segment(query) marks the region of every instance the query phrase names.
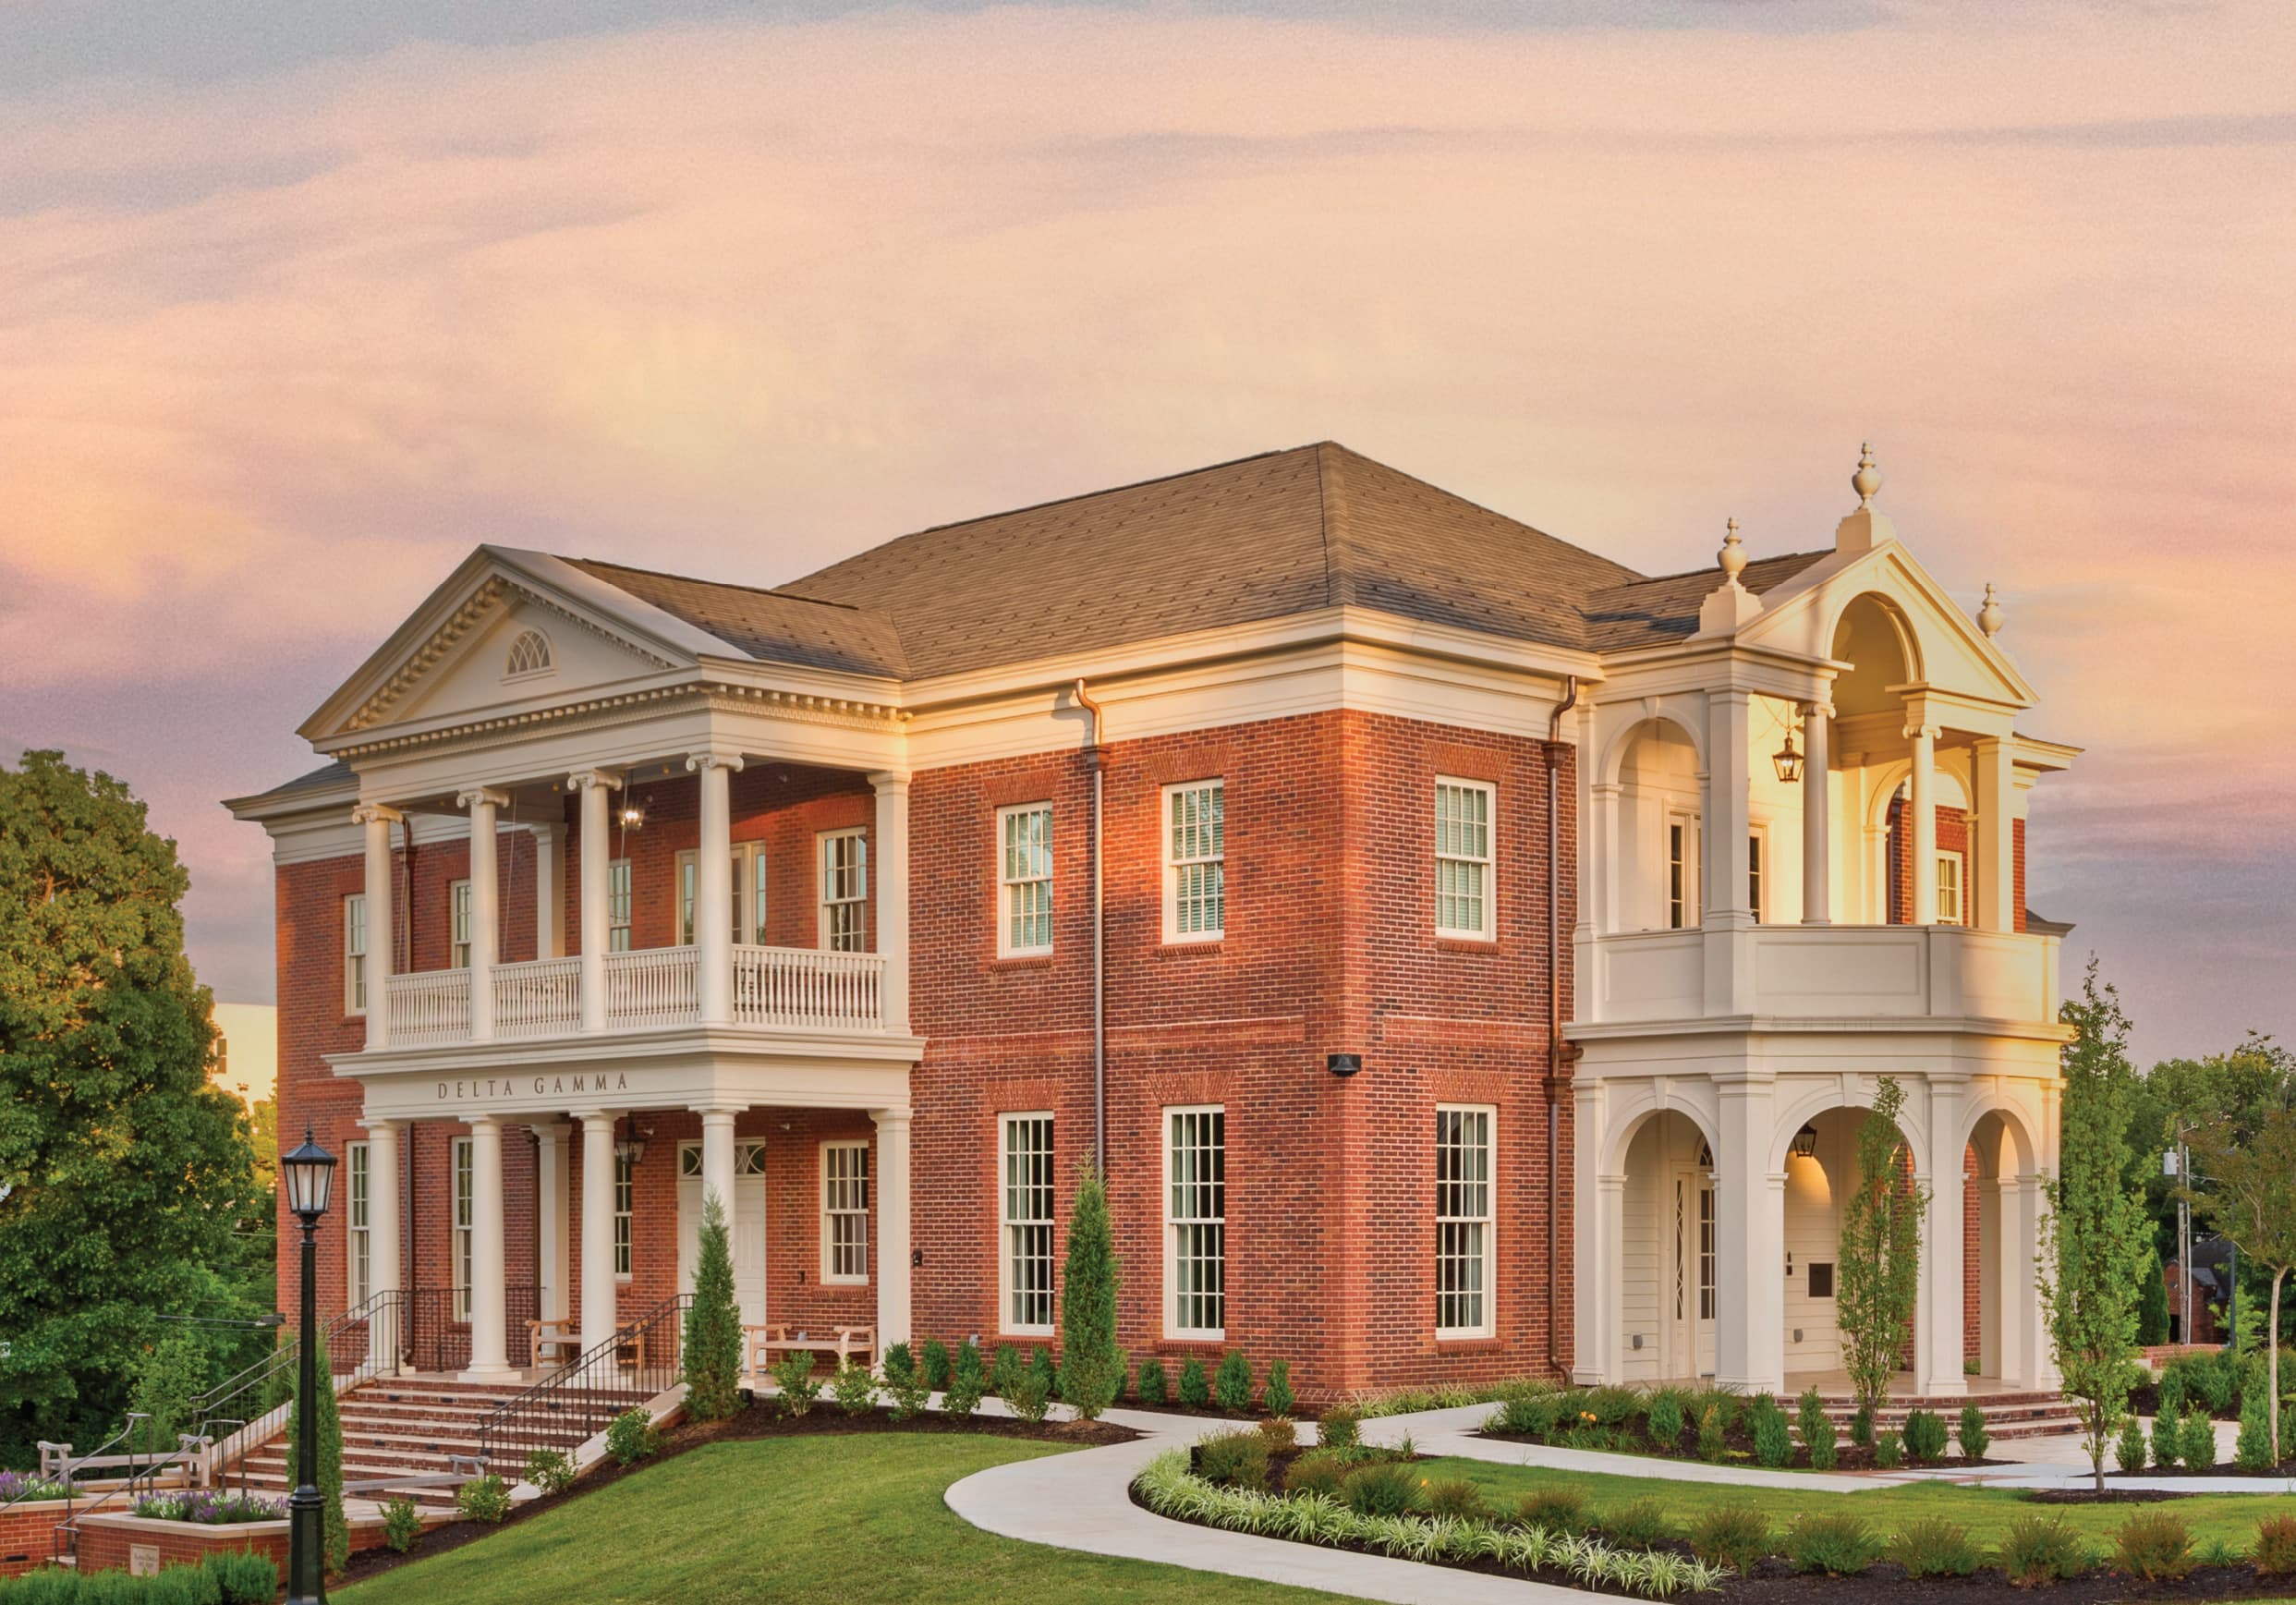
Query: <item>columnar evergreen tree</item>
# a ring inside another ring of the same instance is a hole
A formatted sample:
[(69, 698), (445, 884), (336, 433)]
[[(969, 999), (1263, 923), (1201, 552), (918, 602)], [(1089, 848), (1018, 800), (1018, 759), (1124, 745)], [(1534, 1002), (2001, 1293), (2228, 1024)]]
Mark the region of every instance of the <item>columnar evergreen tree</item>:
[[(323, 1547), (326, 1571), (339, 1574), (347, 1563), (350, 1544), (344, 1501), (343, 1435), (324, 1328), (316, 1333), (316, 1425), (318, 1465), (313, 1480), (324, 1502)], [(287, 1419), (285, 1453), (289, 1488), (300, 1485), (298, 1459), (300, 1411), (304, 1406), (298, 1366), (294, 1398)]]
[(1070, 1221), (1062, 1290), (1063, 1359), (1060, 1372), (1063, 1395), (1084, 1419), (1094, 1419), (1113, 1402), (1124, 1383), (1127, 1359), (1116, 1344), (1119, 1271), (1108, 1211), (1104, 1179), (1097, 1167), (1088, 1162), (1081, 1169), (1078, 1191)]
[(186, 961), (178, 904), (189, 882), (171, 844), (148, 831), (144, 808), (119, 781), (69, 767), (56, 751), (28, 751), (16, 770), (0, 765), (0, 1332), (8, 1347), (0, 1369), (0, 1463), (23, 1464), (35, 1439), (68, 1440), (89, 1449), (125, 1413), (139, 1358), (157, 1336), (159, 1313), (249, 1318), (271, 1307), (271, 1274), (233, 1276), (241, 1256), (232, 1234), (258, 1201), (247, 1126), (237, 1099), (210, 1084), (211, 1001)]
[(2129, 1087), (2134, 1078), (2127, 1050), (2129, 1025), (2113, 987), (2101, 983), (2092, 959), (2080, 1002), (2067, 1001), (2061, 1017), (2079, 1033), (2060, 1055), (2064, 1082), (2060, 1104), (2059, 1173), (2049, 1183), (2037, 1271), (2047, 1325), (2067, 1398), (2077, 1403), (2098, 1492), (2103, 1492), (2106, 1458), (2125, 1413), (2137, 1349), (2139, 1289), (2151, 1235), (2143, 1197), (2131, 1184), (2127, 1142)]
[(697, 1420), (714, 1420), (732, 1415), (739, 1405), (739, 1382), (742, 1362), (742, 1323), (735, 1289), (725, 1209), (716, 1191), (707, 1192), (699, 1236), (693, 1301), (686, 1319), (684, 1335), (684, 1376), (687, 1386), (686, 1413)]
[(1910, 1336), (1917, 1300), (1921, 1218), (1928, 1200), (1928, 1189), (1905, 1184), (1906, 1146), (1897, 1122), (1905, 1102), (1902, 1089), (1893, 1077), (1882, 1076), (1874, 1105), (1857, 1134), (1856, 1177), (1845, 1208), (1839, 1246), (1837, 1314), (1852, 1392), (1868, 1417), (1883, 1403)]
[(2279, 1419), (2279, 1320), (2282, 1286), (2290, 1271), (2296, 1268), (2296, 1112), (2281, 1107), (2266, 1113), (2244, 1143), (2229, 1120), (2208, 1125), (2192, 1137), (2197, 1185), (2183, 1191), (2248, 1260), (2271, 1271), (2267, 1354), (2268, 1440), (2273, 1465), (2281, 1459)]

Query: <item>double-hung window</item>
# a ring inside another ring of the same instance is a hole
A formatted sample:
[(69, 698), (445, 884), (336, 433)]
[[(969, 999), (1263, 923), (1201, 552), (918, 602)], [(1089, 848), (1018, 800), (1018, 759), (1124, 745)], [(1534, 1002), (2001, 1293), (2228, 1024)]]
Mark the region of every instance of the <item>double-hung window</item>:
[(1438, 935), (1488, 940), (1494, 935), (1492, 884), (1492, 824), (1494, 787), (1487, 784), (1438, 777), (1435, 795), (1436, 928)]
[(471, 1138), (456, 1137), (451, 1144), (451, 1246), (454, 1319), (467, 1321), (470, 1315), (475, 1196)]
[[(729, 859), (731, 933), (735, 944), (766, 944), (766, 889), (768, 864), (766, 847), (758, 842), (733, 845)], [(676, 869), (679, 915), (678, 940), (681, 945), (692, 945), (698, 939), (698, 852), (686, 849), (676, 856)]]
[(610, 860), (608, 867), (608, 950), (612, 952), (627, 952), (632, 947), (632, 892), (631, 861), (627, 857)]
[(859, 828), (824, 833), (820, 838), (820, 945), (829, 951), (859, 952), (867, 950), (866, 910), (869, 891), (866, 835)]
[(1697, 851), (1699, 822), (1695, 816), (1678, 814), (1670, 816), (1666, 826), (1667, 928), (1685, 930), (1699, 925), (1701, 902), (1697, 883)]
[(1003, 956), (1050, 954), (1053, 947), (1052, 904), (1053, 893), (1051, 845), (1052, 815), (1051, 804), (1030, 804), (999, 809), (997, 816), (999, 841), (999, 948)]
[(1492, 1332), (1491, 1283), (1493, 1222), (1492, 1152), (1493, 1110), (1488, 1106), (1437, 1106), (1435, 1121), (1436, 1235), (1436, 1329), (1440, 1337), (1482, 1337)]
[(1224, 935), (1224, 781), (1207, 780), (1169, 786), (1163, 792), (1165, 852), (1164, 940), (1168, 942), (1215, 941)]
[(869, 1178), (869, 1148), (866, 1142), (825, 1142), (821, 1148), (821, 1281), (825, 1283), (860, 1284), (868, 1281), (868, 1220)]
[(613, 1213), (613, 1242), (614, 1271), (617, 1278), (629, 1278), (633, 1272), (634, 1210), (634, 1158), (618, 1152), (614, 1161)]
[(468, 968), (472, 961), (472, 913), (471, 884), (468, 880), (457, 880), (450, 882), (450, 968)]
[(1750, 834), (1748, 840), (1748, 906), (1755, 923), (1759, 923), (1763, 920), (1765, 864), (1764, 859), (1765, 835), (1757, 830)]
[(363, 894), (346, 895), (343, 905), (345, 967), (345, 1007), (347, 1015), (364, 1015), (367, 1004), (366, 958), (368, 942), (367, 902)]
[(1049, 1113), (1008, 1114), (1002, 1117), (1003, 1294), (1002, 1330), (1009, 1332), (1051, 1333), (1054, 1328), (1053, 1116)]
[(1942, 924), (1960, 924), (1964, 922), (1964, 879), (1965, 862), (1962, 853), (1940, 850), (1937, 856), (1937, 921)]
[(1225, 1246), (1224, 1108), (1218, 1106), (1167, 1108), (1165, 1149), (1166, 1321), (1168, 1336), (1219, 1340), (1224, 1339)]
[(347, 1306), (355, 1309), (369, 1298), (371, 1286), (370, 1234), (370, 1144), (362, 1140), (346, 1144), (345, 1161), (346, 1172)]

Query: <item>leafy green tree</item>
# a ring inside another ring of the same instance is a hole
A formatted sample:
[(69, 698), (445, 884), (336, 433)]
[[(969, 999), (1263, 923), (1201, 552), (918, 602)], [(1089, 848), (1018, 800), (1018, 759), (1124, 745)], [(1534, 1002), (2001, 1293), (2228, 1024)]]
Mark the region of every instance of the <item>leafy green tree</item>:
[(188, 1331), (179, 1331), (164, 1335), (145, 1353), (137, 1369), (129, 1408), (147, 1417), (131, 1443), (137, 1451), (153, 1453), (172, 1453), (177, 1446), (177, 1434), (197, 1431), (201, 1424), (196, 1417), (199, 1402), (211, 1379), (210, 1357), (205, 1346)]
[(2126, 1409), (2136, 1354), (2138, 1291), (2150, 1235), (2143, 1198), (2129, 1183), (2128, 1125), (2132, 1073), (2127, 1049), (2129, 1024), (2113, 986), (2100, 983), (2094, 959), (2085, 975), (2082, 1000), (2066, 1002), (2061, 1016), (2078, 1034), (2063, 1051), (2059, 1173), (2049, 1182), (2037, 1270), (2045, 1317), (2067, 1398), (2077, 1403), (2098, 1492), (2103, 1492), (2106, 1459)]
[(2182, 1192), (2247, 1258), (2271, 1271), (2267, 1355), (2268, 1440), (2274, 1465), (2280, 1461), (2279, 1397), (2279, 1327), (2281, 1294), (2286, 1278), (2296, 1266), (2296, 1113), (2282, 1107), (2266, 1113), (2243, 1140), (2234, 1121), (2229, 1118), (2203, 1127), (2191, 1137), (2199, 1186)]
[(738, 1408), (743, 1338), (741, 1317), (735, 1291), (726, 1214), (718, 1194), (713, 1190), (707, 1193), (699, 1237), (692, 1305), (686, 1313), (684, 1334), (684, 1363), (687, 1414), (698, 1420), (715, 1420), (730, 1416)]
[(1070, 1219), (1062, 1288), (1063, 1349), (1060, 1376), (1063, 1395), (1083, 1419), (1094, 1419), (1113, 1403), (1122, 1388), (1127, 1368), (1126, 1357), (1117, 1345), (1117, 1307), (1120, 1270), (1114, 1248), (1103, 1177), (1089, 1161), (1081, 1168), (1078, 1190)]
[(0, 1365), (0, 1462), (23, 1462), (36, 1438), (69, 1440), (88, 1448), (125, 1412), (139, 1358), (157, 1335), (160, 1312), (248, 1319), (272, 1306), (268, 1274), (258, 1305), (241, 1303), (235, 1226), (259, 1205), (247, 1125), (237, 1100), (210, 1083), (211, 1001), (186, 961), (178, 904), (189, 882), (171, 844), (147, 830), (145, 809), (118, 780), (69, 767), (56, 751), (28, 751), (16, 770), (0, 765), (0, 1329), (8, 1344)]
[(1928, 1189), (1911, 1186), (1906, 1179), (1907, 1149), (1898, 1124), (1905, 1095), (1894, 1077), (1882, 1076), (1874, 1105), (1857, 1134), (1856, 1181), (1845, 1206), (1839, 1249), (1837, 1315), (1852, 1392), (1868, 1417), (1882, 1404), (1909, 1339), (1917, 1301), (1921, 1218), (1928, 1200)]
[(2165, 1344), (2168, 1340), (2169, 1310), (2164, 1269), (2156, 1247), (2148, 1246), (2139, 1291), (2138, 1316), (2138, 1342), (2144, 1345)]
[[(322, 1327), (316, 1334), (316, 1429), (318, 1462), (314, 1482), (323, 1500), (323, 1546), (326, 1570), (332, 1575), (343, 1572), (349, 1556), (349, 1538), (344, 1501), (343, 1435), (325, 1331)], [(300, 1411), (304, 1406), (298, 1369), (286, 1426), (285, 1454), (289, 1488), (299, 1486), (298, 1456)]]

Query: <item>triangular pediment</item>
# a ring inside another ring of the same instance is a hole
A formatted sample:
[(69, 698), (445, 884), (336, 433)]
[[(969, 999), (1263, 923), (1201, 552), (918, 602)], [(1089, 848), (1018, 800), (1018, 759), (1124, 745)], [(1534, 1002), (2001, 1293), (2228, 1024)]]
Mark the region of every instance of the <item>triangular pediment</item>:
[(301, 727), (303, 736), (322, 747), (398, 725), (424, 727), (550, 703), (696, 668), (703, 657), (741, 658), (729, 645), (552, 555), (482, 545), (472, 553)]

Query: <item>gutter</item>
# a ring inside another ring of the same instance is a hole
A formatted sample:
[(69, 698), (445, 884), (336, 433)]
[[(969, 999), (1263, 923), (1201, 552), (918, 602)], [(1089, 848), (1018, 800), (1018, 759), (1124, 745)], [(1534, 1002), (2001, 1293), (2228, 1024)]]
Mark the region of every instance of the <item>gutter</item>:
[(1104, 918), (1104, 776), (1108, 760), (1104, 740), (1104, 709), (1089, 693), (1086, 680), (1080, 676), (1074, 684), (1075, 699), (1091, 716), (1090, 753), (1093, 768), (1090, 851), (1092, 861), (1094, 1165), (1105, 1178), (1106, 1069), (1105, 927)]
[(1556, 1291), (1561, 1285), (1559, 1226), (1559, 1094), (1565, 1076), (1565, 1052), (1561, 1038), (1561, 993), (1559, 774), (1562, 748), (1561, 729), (1563, 717), (1579, 702), (1578, 676), (1569, 675), (1564, 678), (1564, 695), (1552, 710), (1545, 754), (1548, 832), (1547, 855), (1547, 955), (1549, 1001), (1548, 1058), (1546, 1081), (1547, 1129), (1549, 1304), (1548, 1312), (1549, 1368), (1561, 1370), (1560, 1331), (1555, 1316)]

